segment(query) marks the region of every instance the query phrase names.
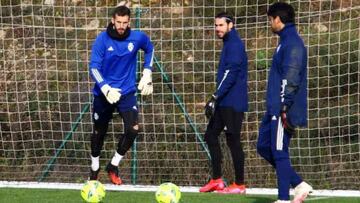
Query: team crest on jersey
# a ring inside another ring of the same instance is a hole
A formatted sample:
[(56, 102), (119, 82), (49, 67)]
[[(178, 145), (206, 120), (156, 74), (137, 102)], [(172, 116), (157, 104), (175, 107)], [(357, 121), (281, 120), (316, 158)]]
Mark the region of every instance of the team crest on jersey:
[(128, 49), (131, 53), (134, 48), (134, 45), (131, 41), (128, 45)]
[(110, 51), (114, 51), (113, 47), (111, 46), (106, 50)]

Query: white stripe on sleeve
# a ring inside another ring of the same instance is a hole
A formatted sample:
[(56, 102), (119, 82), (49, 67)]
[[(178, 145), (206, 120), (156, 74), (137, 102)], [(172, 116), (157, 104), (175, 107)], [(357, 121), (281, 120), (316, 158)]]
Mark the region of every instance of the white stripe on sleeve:
[(100, 83), (104, 81), (101, 75), (98, 71), (98, 70), (93, 68), (92, 70), (91, 68), (92, 73), (94, 76), (97, 82)]
[(222, 80), (221, 81), (218, 88), (217, 89), (219, 90), (222, 84), (225, 80), (228, 75), (228, 74), (230, 71), (231, 70), (226, 70)]
[(153, 65), (154, 54), (154, 50), (153, 48), (150, 62), (150, 65), (148, 66), (152, 67)]

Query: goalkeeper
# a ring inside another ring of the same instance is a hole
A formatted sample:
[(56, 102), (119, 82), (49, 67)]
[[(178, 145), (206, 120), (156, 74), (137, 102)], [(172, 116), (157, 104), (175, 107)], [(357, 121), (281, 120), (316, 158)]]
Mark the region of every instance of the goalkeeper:
[[(247, 56), (244, 45), (239, 36), (234, 25), (234, 18), (230, 15), (226, 13), (219, 13), (215, 18), (215, 29), (217, 37), (223, 40), (223, 47), (220, 58), (217, 75), (217, 87), (215, 92), (205, 106), (205, 114), (210, 119), (205, 134), (205, 140), (210, 151), (212, 168), (212, 179), (204, 186), (200, 188), (200, 192), (206, 192), (217, 191), (221, 193), (238, 193), (245, 194), (244, 175), (244, 154), (240, 140), (241, 127), (244, 114), (248, 109), (247, 78)], [(235, 173), (235, 182), (224, 189), (222, 177), (221, 165), (222, 155), (219, 140), (219, 135), (224, 130), (225, 132), (227, 145), (230, 149)]]
[(123, 182), (119, 176), (118, 165), (125, 154), (132, 145), (138, 134), (139, 127), (138, 122), (138, 111), (136, 97), (136, 72), (137, 54), (140, 48), (145, 52), (144, 57), (144, 70), (138, 87), (142, 95), (147, 95), (152, 94), (153, 90), (152, 79), (152, 70), (154, 50), (151, 42), (148, 36), (143, 32), (131, 30), (130, 25), (130, 9), (125, 6), (116, 7), (112, 15), (112, 19), (105, 31), (99, 34), (93, 44), (90, 62), (90, 74), (95, 81), (95, 85), (93, 89), (93, 107), (92, 118), (94, 126), (91, 138), (91, 161), (90, 180), (97, 180), (100, 169), (99, 162), (100, 153), (103, 146), (109, 123), (112, 118), (113, 111), (116, 109), (122, 118), (124, 126), (124, 134), (120, 136), (116, 151), (113, 157), (106, 167), (106, 170), (112, 183), (118, 185)]
[(295, 13), (293, 7), (286, 3), (281, 3), (277, 2), (270, 6), (267, 13), (272, 31), (280, 36), (279, 43), (274, 54), (267, 85), (266, 104), (267, 110), (262, 120), (259, 131), (259, 135), (257, 145), (257, 150), (259, 154), (273, 166), (276, 170), (278, 190), (278, 198), (277, 203), (283, 203), (290, 202), (289, 190), (291, 185), (295, 189), (294, 203), (303, 202), (306, 197), (313, 188), (304, 182), (291, 166), (289, 154), (289, 146), (291, 138), (295, 133), (295, 127), (305, 127), (307, 124), (307, 52), (303, 42), (296, 29), (295, 24)]

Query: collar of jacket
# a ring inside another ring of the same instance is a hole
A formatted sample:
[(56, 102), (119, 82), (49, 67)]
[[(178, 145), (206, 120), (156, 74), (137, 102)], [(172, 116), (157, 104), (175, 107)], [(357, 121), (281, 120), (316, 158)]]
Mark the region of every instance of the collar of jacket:
[(131, 30), (129, 26), (127, 29), (126, 29), (124, 34), (123, 35), (119, 35), (119, 34), (116, 30), (114, 24), (110, 22), (108, 26), (106, 31), (109, 36), (113, 39), (121, 41), (125, 40), (130, 34)]
[(283, 29), (277, 33), (280, 37), (281, 38), (283, 38), (287, 36), (292, 33), (296, 33), (297, 31), (294, 23), (286, 23)]
[(223, 38), (224, 43), (226, 41), (227, 41), (235, 36), (237, 36), (237, 32), (235, 28), (234, 26), (228, 33), (227, 32)]

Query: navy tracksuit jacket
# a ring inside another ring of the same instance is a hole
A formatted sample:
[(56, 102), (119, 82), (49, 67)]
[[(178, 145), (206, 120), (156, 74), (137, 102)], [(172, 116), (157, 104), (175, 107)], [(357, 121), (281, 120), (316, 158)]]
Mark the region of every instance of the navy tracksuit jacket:
[(232, 107), (235, 112), (244, 112), (248, 111), (248, 101), (247, 78), (247, 62), (247, 56), (244, 45), (239, 36), (235, 28), (228, 32), (223, 39), (224, 45), (221, 53), (217, 76), (216, 83), (217, 81), (217, 89), (214, 95), (218, 97), (217, 104), (220, 107)]
[(288, 115), (292, 126), (305, 127), (307, 123), (307, 52), (303, 41), (298, 34), (294, 24), (286, 24), (283, 30), (279, 33), (280, 41), (273, 56), (272, 65), (271, 67), (267, 85), (266, 104), (268, 114), (279, 116), (282, 102), (283, 103), (290, 107)]

